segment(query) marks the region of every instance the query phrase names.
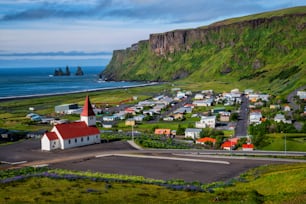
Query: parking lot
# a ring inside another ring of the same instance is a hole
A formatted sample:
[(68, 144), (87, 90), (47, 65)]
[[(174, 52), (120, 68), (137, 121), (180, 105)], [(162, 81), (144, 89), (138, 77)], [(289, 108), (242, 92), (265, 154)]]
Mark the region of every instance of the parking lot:
[[(186, 181), (199, 181), (205, 183), (217, 181), (223, 181), (235, 177), (249, 169), (257, 166), (278, 162), (259, 160), (222, 158), (203, 158), (201, 159), (217, 161), (217, 160), (230, 162), (227, 164), (223, 164), (204, 162), (169, 160), (169, 158), (175, 158), (179, 157), (172, 154), (171, 151), (166, 153), (161, 151), (137, 151), (126, 142), (120, 141), (108, 143), (104, 143), (66, 150), (60, 150), (52, 152), (42, 152), (40, 149), (40, 140), (35, 140), (31, 139), (5, 146), (0, 146), (0, 161), (13, 162), (27, 161), (27, 163), (38, 161), (49, 163), (50, 168), (58, 168), (76, 170), (109, 173), (143, 176), (149, 178), (168, 180), (171, 179), (182, 179)], [(167, 160), (154, 158), (140, 158), (124, 156), (111, 156), (118, 153), (123, 154), (158, 156), (168, 158)], [(110, 156), (95, 158), (98, 154), (109, 154)]]

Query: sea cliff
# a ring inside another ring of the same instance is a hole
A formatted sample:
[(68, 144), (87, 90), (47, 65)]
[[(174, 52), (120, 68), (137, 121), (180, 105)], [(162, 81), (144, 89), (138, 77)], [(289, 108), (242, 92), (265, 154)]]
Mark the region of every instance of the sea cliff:
[(221, 21), (210, 25), (192, 29), (175, 30), (163, 33), (151, 34), (148, 40), (139, 41), (128, 48), (123, 50), (114, 50), (112, 59), (109, 64), (101, 74), (105, 78), (111, 80), (129, 80), (170, 81), (181, 79), (195, 81), (208, 80), (206, 81), (215, 80), (233, 81), (250, 80), (261, 81), (266, 84), (279, 83), (278, 77), (282, 72), (290, 78), (294, 77), (300, 84), (301, 74), (305, 74), (306, 46), (306, 7), (298, 7), (289, 9)]

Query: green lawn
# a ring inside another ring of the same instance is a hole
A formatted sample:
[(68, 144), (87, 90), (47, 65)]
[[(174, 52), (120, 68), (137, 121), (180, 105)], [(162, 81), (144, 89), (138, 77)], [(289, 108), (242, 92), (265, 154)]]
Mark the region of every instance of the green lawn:
[(270, 144), (260, 149), (264, 150), (279, 151), (284, 151), (285, 149), (285, 137), (284, 137), (286, 134), (286, 147), (287, 151), (306, 151), (306, 134), (304, 133), (291, 133), (281, 134), (278, 133), (274, 134), (269, 134), (268, 136), (271, 142)]

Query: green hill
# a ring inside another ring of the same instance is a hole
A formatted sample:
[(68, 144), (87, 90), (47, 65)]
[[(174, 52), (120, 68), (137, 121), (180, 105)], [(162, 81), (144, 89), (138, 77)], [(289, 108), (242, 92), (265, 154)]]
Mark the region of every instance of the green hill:
[(127, 49), (114, 51), (112, 59), (101, 75), (109, 80), (167, 81), (176, 81), (187, 84), (192, 83), (220, 85), (233, 85), (243, 88), (247, 87), (261, 89), (276, 93), (288, 92), (299, 86), (306, 84), (306, 6), (303, 6), (238, 18), (230, 19), (194, 29), (178, 30), (157, 34), (151, 34), (149, 40), (140, 41)]

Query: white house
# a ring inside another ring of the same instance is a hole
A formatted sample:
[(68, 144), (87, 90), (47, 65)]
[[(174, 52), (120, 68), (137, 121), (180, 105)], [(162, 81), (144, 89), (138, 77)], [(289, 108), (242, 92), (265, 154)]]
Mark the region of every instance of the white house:
[(260, 124), (261, 122), (262, 115), (261, 112), (257, 111), (253, 111), (255, 112), (251, 112), (249, 116), (249, 123), (252, 124)]
[(282, 114), (276, 114), (274, 118), (274, 121), (279, 123), (280, 122), (291, 124), (293, 122), (290, 120), (286, 120), (285, 116)]
[(200, 134), (202, 130), (203, 129), (193, 128), (186, 128), (185, 131), (185, 138), (190, 138), (195, 139), (200, 138)]
[(195, 127), (198, 128), (215, 128), (216, 120), (216, 116), (202, 116), (200, 121), (195, 123)]
[(196, 100), (200, 100), (204, 99), (204, 95), (202, 94), (196, 94), (194, 98)]
[(41, 139), (41, 150), (45, 150), (48, 151), (56, 149), (66, 149), (76, 147), (93, 144), (100, 143), (101, 139), (100, 138), (100, 132), (96, 125), (96, 117), (88, 97), (87, 95), (84, 106), (83, 111), (80, 116), (81, 116), (81, 121), (79, 122), (60, 124), (55, 125), (50, 132), (45, 133)]

